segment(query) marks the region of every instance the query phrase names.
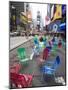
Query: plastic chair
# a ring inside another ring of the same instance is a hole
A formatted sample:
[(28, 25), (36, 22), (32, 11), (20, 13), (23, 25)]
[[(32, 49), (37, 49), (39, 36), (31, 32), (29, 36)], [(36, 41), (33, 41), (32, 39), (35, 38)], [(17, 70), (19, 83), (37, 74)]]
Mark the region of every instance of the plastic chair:
[(58, 54), (57, 53), (58, 46), (56, 45), (54, 45), (51, 50), (51, 54), (54, 55)]
[(46, 47), (48, 50), (48, 56), (51, 54), (52, 46), (48, 46)]
[(52, 47), (50, 46), (45, 47), (48, 48), (49, 52), (51, 51)]
[(11, 73), (10, 74), (10, 80), (11, 88), (18, 88), (31, 87), (32, 86), (32, 82), (33, 76), (31, 75), (23, 74)]
[(61, 48), (62, 47), (62, 43), (60, 43), (62, 42), (58, 43), (58, 48)]
[(56, 56), (57, 52), (55, 51), (51, 51), (51, 55)]
[(58, 45), (58, 41), (57, 37), (54, 37), (52, 40), (53, 45), (56, 46)]
[(62, 43), (63, 49), (65, 47), (65, 43), (62, 39)]
[(45, 47), (44, 42), (39, 42), (39, 44), (40, 50), (44, 48)]
[(35, 35), (34, 39), (33, 39), (35, 46), (38, 46), (39, 44), (38, 36)]
[(46, 61), (49, 55), (49, 51), (48, 48), (46, 48), (43, 50), (44, 51), (40, 53), (38, 59), (37, 57), (38, 63), (38, 64), (40, 67), (43, 63), (44, 65), (45, 59)]
[(10, 72), (15, 73), (19, 73), (19, 71), (20, 71), (22, 67), (20, 63), (13, 63), (12, 67), (11, 65), (10, 68)]
[(55, 37), (53, 37), (52, 42), (55, 42)]
[(40, 51), (41, 48), (39, 46), (35, 46), (32, 51), (34, 54), (35, 55), (39, 55)]
[(46, 60), (48, 57), (49, 53), (49, 49), (47, 48), (46, 47), (43, 51), (43, 60)]
[(44, 65), (41, 69), (44, 75), (45, 74), (54, 75), (55, 77), (55, 73), (58, 68), (59, 68), (60, 62), (60, 58), (61, 57), (57, 56), (55, 61), (54, 62), (48, 61), (45, 66)]
[(63, 41), (59, 40), (58, 45), (59, 48), (63, 47), (62, 46), (62, 42)]
[(43, 38), (44, 45), (46, 45), (46, 37), (44, 35)]
[(31, 59), (27, 56), (25, 48), (18, 48), (17, 53), (18, 51), (18, 57), (21, 63), (24, 63), (22, 64), (27, 65), (27, 62), (25, 62)]
[(39, 54), (42, 50), (43, 46), (44, 48), (43, 42), (39, 42), (38, 38), (36, 37), (34, 37), (34, 43), (35, 45), (33, 49), (33, 53), (36, 55), (40, 55)]

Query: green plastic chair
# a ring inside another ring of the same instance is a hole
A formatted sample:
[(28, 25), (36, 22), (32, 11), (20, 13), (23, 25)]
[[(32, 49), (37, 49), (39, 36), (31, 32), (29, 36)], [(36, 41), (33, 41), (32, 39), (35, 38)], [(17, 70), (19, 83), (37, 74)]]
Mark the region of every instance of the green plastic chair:
[(44, 47), (45, 49), (46, 44), (46, 40), (47, 40), (45, 36), (43, 36)]
[(18, 48), (17, 53), (18, 51), (18, 57), (21, 63), (26, 64), (28, 63), (26, 61), (30, 60), (29, 59), (27, 56), (25, 48)]
[(62, 39), (62, 45), (64, 49), (65, 47), (65, 43)]
[(52, 49), (52, 50), (56, 51), (58, 48), (59, 47), (55, 44)]
[(51, 50), (51, 54), (54, 56), (56, 56), (57, 52), (53, 50), (52, 52)]
[(54, 57), (57, 53), (57, 48), (58, 50), (57, 45), (54, 45), (54, 46), (51, 51), (52, 55), (54, 55)]

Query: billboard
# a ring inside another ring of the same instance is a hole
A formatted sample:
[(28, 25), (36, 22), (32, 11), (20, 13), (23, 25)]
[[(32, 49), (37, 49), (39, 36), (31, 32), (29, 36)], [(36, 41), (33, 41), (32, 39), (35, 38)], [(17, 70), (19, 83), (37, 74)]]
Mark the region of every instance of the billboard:
[(54, 9), (53, 20), (51, 21), (55, 21), (54, 20), (62, 18), (62, 5), (54, 5)]

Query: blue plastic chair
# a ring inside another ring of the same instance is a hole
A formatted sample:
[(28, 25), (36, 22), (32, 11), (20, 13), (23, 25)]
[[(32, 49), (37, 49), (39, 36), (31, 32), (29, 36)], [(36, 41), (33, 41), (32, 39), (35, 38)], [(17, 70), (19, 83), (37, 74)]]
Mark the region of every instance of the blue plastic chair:
[(55, 37), (53, 37), (52, 42), (55, 42)]
[(61, 57), (57, 56), (55, 61), (53, 62), (50, 61), (46, 63), (46, 65), (41, 68), (41, 70), (43, 74), (54, 75), (55, 77), (55, 74), (56, 70), (60, 67), (58, 67), (60, 64), (60, 58)]
[(34, 41), (34, 45), (33, 52), (35, 55), (39, 55), (39, 53), (40, 53), (42, 49), (41, 48), (43, 47), (40, 47), (45, 45), (40, 45), (38, 38), (38, 36), (35, 36), (33, 40)]

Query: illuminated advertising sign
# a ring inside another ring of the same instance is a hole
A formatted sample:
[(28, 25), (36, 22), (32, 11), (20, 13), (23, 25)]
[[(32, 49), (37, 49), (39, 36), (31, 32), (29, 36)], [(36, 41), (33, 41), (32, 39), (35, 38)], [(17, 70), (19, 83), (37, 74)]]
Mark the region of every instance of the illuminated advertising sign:
[(62, 5), (55, 5), (54, 7), (55, 11), (54, 9), (54, 14), (53, 21), (57, 19), (62, 18)]

